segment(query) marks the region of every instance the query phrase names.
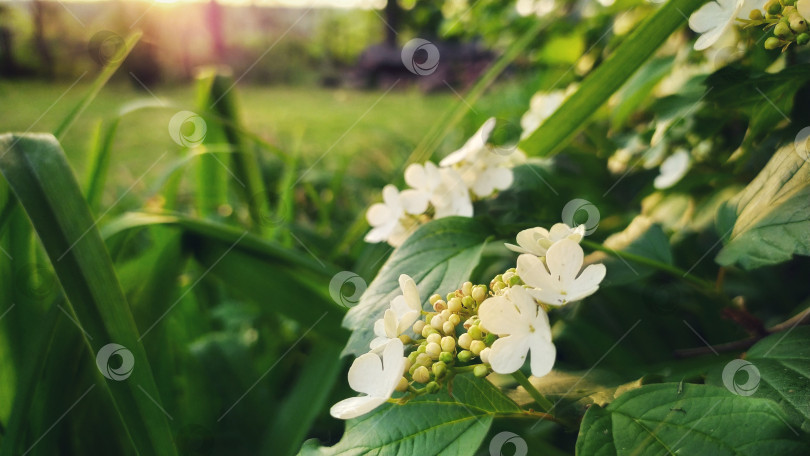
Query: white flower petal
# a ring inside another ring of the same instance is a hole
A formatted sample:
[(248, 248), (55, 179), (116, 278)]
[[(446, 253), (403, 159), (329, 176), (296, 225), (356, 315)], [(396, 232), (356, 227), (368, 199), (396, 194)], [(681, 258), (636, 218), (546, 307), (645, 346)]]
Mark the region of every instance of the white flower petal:
[(387, 401), (387, 398), (370, 396), (359, 396), (345, 399), (333, 405), (330, 409), (330, 413), (334, 418), (347, 420), (361, 416), (375, 409)]
[(405, 171), (404, 176), (405, 182), (411, 187), (417, 189), (422, 189), (428, 186), (428, 178), (423, 165), (414, 163), (408, 166)]
[(366, 353), (355, 359), (350, 368), (348, 374), (349, 387), (358, 392), (373, 395), (380, 391), (380, 383), (383, 377), (383, 368), (382, 361), (378, 355), (374, 353)]
[(376, 203), (369, 207), (366, 213), (366, 218), (371, 226), (380, 226), (385, 224), (391, 221), (394, 216), (389, 208), (384, 204), (380, 203)]
[(526, 317), (522, 316), (518, 307), (506, 296), (495, 296), (490, 297), (483, 301), (478, 310), (478, 314), (482, 325), (489, 332), (500, 335), (515, 334), (523, 334), (527, 332), (527, 321)]
[(407, 358), (404, 357), (404, 344), (398, 339), (392, 339), (386, 346), (382, 355), (384, 370), (381, 385), (381, 391), (386, 399), (390, 398), (394, 391), (403, 373)]
[(493, 343), (489, 357), (490, 364), (494, 372), (501, 374), (510, 374), (521, 368), (525, 362), (529, 349), (529, 342), (527, 336), (523, 335), (511, 335), (511, 336), (500, 338)]
[(390, 208), (397, 218), (400, 217), (398, 213), (401, 209), (399, 191), (394, 185), (388, 184), (382, 190), (382, 195), (384, 204)]
[(424, 213), (427, 210), (429, 201), (427, 195), (423, 192), (411, 189), (407, 189), (400, 193), (399, 198), (401, 204), (404, 211), (410, 214), (417, 215)]
[(532, 375), (536, 377), (541, 377), (546, 375), (552, 370), (556, 357), (556, 348), (554, 344), (549, 341), (544, 340), (538, 337), (532, 337), (530, 340), (530, 363)]
[(796, 8), (799, 14), (806, 19), (810, 18), (810, 0), (798, 0), (796, 4)]
[(584, 256), (583, 250), (578, 243), (568, 239), (562, 239), (550, 247), (546, 256), (546, 262), (553, 280), (563, 284), (572, 282), (580, 271), (582, 267)]
[(654, 187), (658, 189), (665, 189), (670, 187), (677, 183), (689, 170), (691, 162), (691, 156), (686, 149), (678, 149), (675, 153), (663, 161), (660, 166), (660, 175), (655, 178), (654, 183)]
[(523, 282), (532, 287), (547, 290), (557, 290), (558, 283), (552, 278), (544, 263), (537, 256), (529, 254), (519, 255), (517, 262), (517, 274)]
[(422, 304), (418, 288), (413, 279), (409, 276), (405, 274), (401, 274), (398, 279), (398, 280), (402, 294), (409, 308), (413, 310), (422, 311)]
[(504, 246), (508, 249), (512, 251), (518, 253), (522, 253), (531, 254), (534, 253), (527, 250), (522, 247), (508, 243), (504, 243)]

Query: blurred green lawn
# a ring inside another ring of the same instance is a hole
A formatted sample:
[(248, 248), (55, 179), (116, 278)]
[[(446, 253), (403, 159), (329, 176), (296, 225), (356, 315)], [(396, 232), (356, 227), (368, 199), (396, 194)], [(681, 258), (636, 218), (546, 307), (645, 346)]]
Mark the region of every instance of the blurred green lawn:
[[(286, 151), (295, 150), (302, 154), (304, 164), (318, 161), (318, 169), (331, 170), (335, 160), (352, 156), (352, 165), (368, 160), (380, 162), (382, 158), (405, 158), (424, 135), (448, 108), (459, 101), (452, 93), (425, 95), (413, 88), (398, 87), (390, 91), (361, 91), (304, 87), (289, 87), (237, 86), (244, 124), (249, 130)], [(168, 152), (168, 157), (179, 157), (183, 150), (169, 136), (168, 125), (172, 115), (181, 110), (196, 111), (194, 85), (154, 89), (154, 96), (129, 84), (120, 82), (108, 84), (66, 135), (62, 143), (70, 161), (81, 177), (85, 165), (84, 161), (95, 125), (100, 121), (111, 118), (125, 105), (139, 100), (156, 103), (158, 97), (166, 106), (133, 111), (123, 118), (115, 140), (108, 184), (120, 189), (127, 187), (149, 169), (158, 157)], [(0, 120), (0, 131), (33, 132), (52, 131), (88, 90), (90, 77), (71, 87), (70, 83), (0, 81), (0, 96), (3, 114)], [(150, 171), (144, 181), (157, 174)]]

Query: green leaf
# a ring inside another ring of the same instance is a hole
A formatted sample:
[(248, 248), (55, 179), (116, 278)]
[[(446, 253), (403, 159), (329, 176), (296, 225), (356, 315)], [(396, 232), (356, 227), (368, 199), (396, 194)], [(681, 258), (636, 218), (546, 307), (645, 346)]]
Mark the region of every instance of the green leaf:
[(318, 447), (317, 442), (312, 440), (306, 443), (299, 454), (305, 456), (346, 454), (405, 455), (429, 456), (439, 454), (466, 455), (475, 453), (486, 435), (494, 417), (501, 415), (514, 415), (522, 412), (520, 408), (486, 380), (467, 375), (460, 375), (453, 380), (453, 397), (444, 392), (415, 399), (403, 405), (387, 404), (364, 416), (348, 421), (343, 438), (333, 448)]
[(373, 337), (373, 322), (381, 317), (393, 298), (402, 293), (397, 280), (402, 273), (412, 277), (418, 286), (423, 303), (434, 293), (445, 294), (457, 289), (467, 280), (478, 263), (488, 234), (480, 222), (469, 218), (449, 217), (430, 222), (422, 226), (408, 238), (404, 244), (397, 249), (383, 266), (379, 273), (362, 296), (358, 305), (349, 310), (344, 321), (344, 326), (354, 331), (343, 353), (357, 355), (368, 352), (368, 346)]
[[(793, 421), (799, 425), (805, 432), (810, 432), (810, 327), (803, 326), (772, 335), (755, 344), (746, 354), (746, 360), (754, 365), (759, 375), (759, 382), (752, 397), (772, 399), (784, 406)], [(723, 386), (723, 369), (717, 369), (709, 373), (707, 383)], [(735, 376), (734, 378), (740, 385), (747, 382), (745, 375), (741, 374), (739, 378)]]
[(680, 392), (678, 382), (645, 386), (625, 393), (605, 408), (593, 405), (585, 415), (576, 444), (576, 455), (603, 456), (624, 454), (643, 455), (713, 455), (758, 456), (764, 454), (805, 454), (810, 448), (785, 425), (777, 405), (769, 400), (734, 395), (725, 389), (705, 385), (683, 384)]
[(587, 125), (587, 121), (636, 71), (672, 33), (685, 24), (689, 15), (705, 2), (704, 0), (670, 0), (642, 23), (628, 36), (608, 59), (597, 67), (584, 81), (577, 91), (573, 94), (530, 136), (521, 143), (520, 147), (530, 155), (541, 156), (549, 156), (560, 151), (576, 133)]
[(791, 143), (779, 149), (756, 178), (742, 191), (721, 208), (718, 214), (719, 227), (726, 244), (716, 257), (716, 261), (724, 267), (736, 263), (748, 270), (790, 260), (793, 254), (810, 255), (810, 172), (810, 160), (805, 160)]
[(650, 100), (649, 96), (654, 88), (671, 70), (673, 66), (675, 58), (672, 56), (653, 59), (643, 66), (625, 85), (615, 96), (618, 102), (611, 116), (611, 124), (614, 129), (618, 129), (625, 124), (630, 116), (646, 101)]
[(138, 331), (114, 271), (112, 262), (101, 238), (76, 180), (56, 139), (50, 135), (6, 135), (0, 136), (0, 170), (30, 218), (49, 257), (70, 304), (69, 308), (81, 326), (93, 338), (85, 341), (93, 356), (106, 344), (115, 343), (122, 345), (133, 353), (135, 365), (130, 377), (124, 381), (103, 381), (110, 391), (120, 417), (137, 452), (144, 454), (177, 454), (166, 416), (152, 401), (160, 399), (144, 349), (139, 340)]

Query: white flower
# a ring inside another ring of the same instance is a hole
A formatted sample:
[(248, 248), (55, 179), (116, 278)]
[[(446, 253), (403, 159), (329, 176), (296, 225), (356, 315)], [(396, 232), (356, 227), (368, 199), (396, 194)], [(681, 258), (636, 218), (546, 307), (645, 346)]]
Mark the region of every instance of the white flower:
[(564, 239), (569, 239), (579, 243), (585, 234), (585, 224), (572, 228), (564, 223), (558, 223), (552, 226), (550, 230), (540, 227), (531, 228), (519, 232), (516, 238), (518, 245), (504, 243), (508, 249), (518, 253), (532, 254), (540, 257), (545, 256), (549, 248), (558, 241)]
[(555, 0), (518, 0), (515, 6), (519, 15), (524, 16), (528, 16), (534, 14), (541, 18), (555, 9)]
[(479, 197), (485, 197), (497, 190), (503, 190), (511, 186), (513, 179), (511, 167), (523, 161), (525, 157), (521, 151), (517, 150), (509, 154), (494, 153), (486, 143), (496, 125), (496, 118), (489, 118), (481, 127), (460, 149), (450, 154), (440, 162), (440, 167), (452, 167), (458, 172), (466, 186), (473, 194)]
[(798, 0), (796, 3), (796, 7), (797, 11), (800, 15), (806, 19), (810, 17), (810, 0)]
[(399, 276), (399, 283), (403, 294), (396, 297), (391, 301), (389, 309), (386, 309), (383, 318), (376, 321), (374, 325), (374, 332), (377, 337), (371, 341), (370, 347), (373, 351), (385, 344), (390, 340), (397, 338), (411, 327), (416, 320), (420, 317), (422, 309), (421, 301), (418, 289), (413, 279), (407, 275), (403, 274)]
[(360, 393), (365, 393), (366, 395), (345, 399), (333, 405), (329, 411), (332, 416), (339, 419), (351, 419), (365, 414), (386, 402), (392, 395), (403, 374), (406, 363), (404, 355), (404, 347), (401, 341), (397, 339), (392, 339), (383, 348), (381, 356), (373, 352), (364, 354), (355, 359), (348, 373), (348, 381), (351, 388)]
[(738, 19), (747, 19), (752, 9), (760, 9), (765, 5), (765, 0), (716, 0), (706, 4), (692, 14), (689, 19), (689, 26), (692, 30), (701, 35), (694, 45), (694, 50), (705, 50), (719, 40), (723, 35), (727, 34)]
[(557, 90), (549, 92), (538, 92), (533, 95), (530, 104), (529, 110), (522, 116), (521, 121), (522, 132), (521, 139), (524, 139), (531, 135), (545, 120), (553, 114), (572, 93), (576, 91), (577, 85), (572, 83), (569, 87), (564, 90)]
[(494, 373), (507, 374), (517, 371), (524, 363), (529, 351), (531, 351), (531, 371), (533, 376), (538, 377), (544, 376), (552, 369), (556, 355), (556, 349), (551, 340), (551, 330), (546, 312), (535, 303), (531, 295), (523, 287), (512, 287), (505, 295), (491, 297), (485, 300), (479, 308), (479, 317), (482, 325), (487, 331), (500, 336), (492, 345), (487, 357)]
[(520, 255), (517, 261), (517, 273), (524, 283), (533, 288), (528, 290), (534, 298), (544, 303), (557, 306), (580, 300), (596, 292), (606, 273), (606, 267), (601, 264), (590, 265), (580, 274), (584, 258), (584, 252), (578, 243), (569, 239), (562, 239), (550, 247), (545, 257), (545, 263), (536, 256), (529, 254)]
[(674, 185), (686, 174), (690, 167), (691, 161), (691, 156), (687, 150), (681, 148), (662, 162), (660, 166), (660, 175), (655, 178), (654, 183), (654, 187), (658, 189), (665, 189)]
[(415, 190), (407, 190), (400, 192), (392, 185), (386, 185), (382, 190), (383, 203), (377, 203), (371, 206), (366, 213), (366, 217), (372, 228), (365, 237), (366, 242), (378, 242), (387, 241), (397, 247), (416, 228), (416, 224), (405, 219), (406, 214), (419, 215), (427, 209), (428, 202), (422, 193)]
[(409, 165), (405, 172), (405, 182), (418, 191), (434, 206), (436, 219), (454, 215), (468, 217), (473, 217), (473, 208), (467, 187), (458, 172), (451, 168), (440, 168), (428, 161), (424, 165), (414, 164)]

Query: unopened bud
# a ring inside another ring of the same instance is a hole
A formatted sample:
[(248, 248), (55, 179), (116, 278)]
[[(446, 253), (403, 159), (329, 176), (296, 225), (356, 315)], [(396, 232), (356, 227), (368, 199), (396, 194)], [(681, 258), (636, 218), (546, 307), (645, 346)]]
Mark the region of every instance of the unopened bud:
[(432, 306), (433, 304), (434, 306), (435, 302), (442, 299), (441, 295), (437, 294), (435, 294), (431, 296), (430, 295), (429, 302)]
[(408, 360), (411, 366), (414, 362), (415, 362), (416, 358), (419, 353), (418, 354), (415, 350), (414, 352), (411, 352), (407, 357)]
[(447, 300), (448, 306), (448, 310), (449, 310), (454, 313), (456, 313), (462, 310), (462, 305), (461, 298), (457, 297), (453, 297), (453, 298), (448, 301)]
[(782, 41), (775, 37), (770, 37), (768, 38), (767, 38), (764, 44), (765, 49), (772, 50), (776, 49), (782, 46)]
[(475, 340), (471, 342), (470, 349), (473, 355), (479, 355), (481, 351), (485, 349), (487, 347), (486, 346), (483, 341), (479, 340)]
[(441, 347), (438, 343), (432, 342), (427, 345), (425, 354), (429, 356), (433, 360), (437, 360), (442, 351)]
[(508, 282), (509, 287), (510, 286), (514, 286), (522, 284), (522, 281), (520, 277), (516, 275), (513, 275)]
[(435, 342), (438, 343), (441, 341), (441, 336), (437, 333), (431, 333), (426, 339), (427, 343)]
[(439, 360), (445, 363), (446, 364), (451, 363), (453, 359), (453, 354), (450, 352), (442, 352), (440, 355)]
[(403, 375), (407, 372), (409, 371), (413, 364), (414, 364), (412, 359), (409, 357), (407, 357), (405, 363), (403, 370)]
[(433, 312), (428, 312), (425, 317), (425, 320), (426, 324), (431, 324), (429, 323), (433, 320), (431, 319), (437, 314)]
[(790, 14), (790, 29), (797, 33), (801, 33), (807, 31), (808, 27), (806, 20), (802, 16), (797, 13)]
[(445, 321), (448, 321), (449, 318), (452, 314), (449, 310), (445, 309), (440, 314), (441, 318)]
[(472, 341), (472, 339), (469, 333), (464, 333), (459, 336), (458, 341), (458, 345), (463, 349), (469, 349)]
[(401, 377), (396, 387), (396, 391), (401, 392), (407, 391), (409, 384), (406, 378), (405, 377)]
[(472, 353), (468, 350), (463, 350), (458, 353), (457, 357), (460, 362), (464, 363), (469, 362), (472, 356)]
[(468, 281), (469, 282), (464, 282), (461, 288), (462, 294), (465, 296), (470, 296), (472, 292), (473, 283), (472, 285), (472, 283)]
[(508, 271), (503, 274), (503, 282), (508, 283), (509, 283), (511, 279), (515, 276), (515, 273), (510, 271)]
[(467, 333), (469, 334), (471, 338), (475, 340), (479, 340), (482, 339), (483, 335), (481, 330), (479, 326), (478, 325), (474, 325), (469, 328)]
[(403, 334), (399, 336), (399, 338), (402, 342), (402, 343), (406, 345), (411, 343), (412, 341), (412, 339), (407, 335)]
[(475, 300), (470, 296), (465, 296), (462, 300), (462, 304), (464, 308), (471, 309), (473, 308), (475, 304)]
[(442, 378), (445, 374), (447, 370), (446, 365), (446, 364), (440, 361), (439, 361), (432, 366), (432, 370), (435, 377), (436, 378)]
[(450, 336), (446, 336), (441, 339), (441, 343), (440, 344), (443, 352), (450, 352), (454, 351), (456, 343), (454, 338)]
[(433, 327), (429, 325), (425, 325), (421, 332), (421, 335), (426, 338), (427, 337), (431, 334), (436, 332), (436, 331)]
[(780, 13), (782, 9), (782, 5), (780, 4), (778, 0), (770, 0), (766, 3), (765, 7), (765, 10), (770, 14), (778, 14)]
[(491, 352), (491, 348), (488, 347), (484, 349), (478, 354), (482, 363), (489, 364), (489, 356)]
[(483, 340), (484, 340), (485, 345), (488, 347), (492, 345), (497, 338), (495, 334), (489, 333), (488, 333)]
[(482, 302), (486, 299), (487, 293), (487, 287), (483, 285), (478, 285), (473, 288), (472, 292), (472, 296), (475, 301), (480, 304)]
[(762, 13), (759, 9), (753, 9), (749, 14), (749, 19), (754, 20), (763, 20), (764, 18), (763, 14)]
[(421, 334), (425, 326), (425, 322), (422, 320), (418, 320), (414, 323), (412, 328), (415, 334)]
[(796, 41), (798, 45), (804, 45), (810, 42), (810, 34), (806, 33), (802, 33), (797, 36)]
[(499, 294), (506, 286), (507, 285), (503, 282), (498, 282), (493, 284), (491, 288), (494, 294)]
[(473, 370), (474, 375), (479, 378), (481, 378), (486, 377), (489, 373), (489, 369), (484, 365), (480, 364), (476, 366), (475, 366)]
[(447, 335), (455, 335), (455, 326), (452, 322), (448, 321), (447, 321), (443, 324), (442, 331)]
[(430, 373), (427, 368), (428, 367), (423, 366), (419, 366), (414, 372), (412, 376), (414, 381), (424, 384), (430, 381)]
[(426, 385), (426, 389), (428, 393), (435, 393), (439, 391), (440, 390), (440, 386), (437, 382), (433, 381), (431, 382), (430, 382)]
[(774, 28), (774, 36), (781, 38), (786, 38), (792, 35), (791, 27), (783, 22), (779, 22)]
[(455, 327), (456, 326), (460, 323), (460, 318), (458, 314), (453, 314), (449, 317), (448, 321), (452, 323)]
[(442, 315), (436, 315), (431, 319), (430, 323), (431, 327), (435, 329), (436, 330), (441, 330), (443, 325), (445, 321), (441, 316)]
[(430, 356), (426, 353), (421, 353), (417, 356), (415, 364), (417, 365), (424, 366), (429, 366), (433, 363), (431, 356)]

